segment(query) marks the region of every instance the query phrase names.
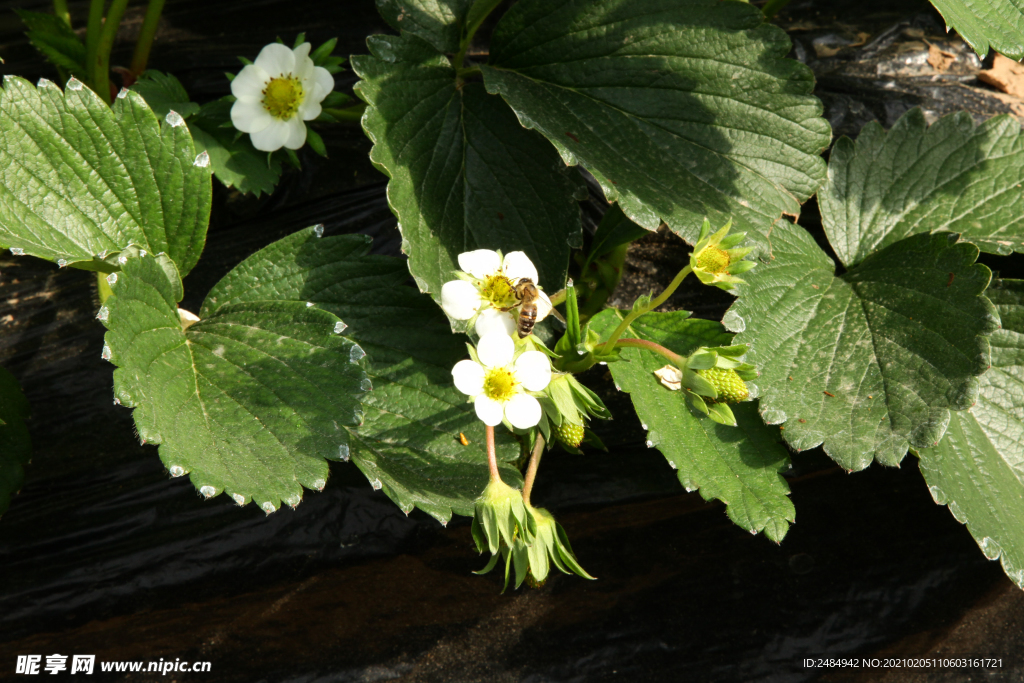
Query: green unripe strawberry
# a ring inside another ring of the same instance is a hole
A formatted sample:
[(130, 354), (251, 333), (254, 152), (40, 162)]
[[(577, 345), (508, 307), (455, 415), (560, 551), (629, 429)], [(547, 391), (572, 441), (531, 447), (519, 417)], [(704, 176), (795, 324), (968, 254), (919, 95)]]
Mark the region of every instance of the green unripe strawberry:
[(556, 431), (556, 435), (559, 441), (573, 448), (578, 448), (584, 437), (584, 429), (582, 425), (574, 424), (565, 419)]
[(718, 393), (718, 398), (713, 400), (704, 399), (708, 402), (738, 403), (747, 399), (749, 395), (749, 391), (746, 385), (734, 369), (714, 368), (697, 370), (697, 373), (713, 385)]

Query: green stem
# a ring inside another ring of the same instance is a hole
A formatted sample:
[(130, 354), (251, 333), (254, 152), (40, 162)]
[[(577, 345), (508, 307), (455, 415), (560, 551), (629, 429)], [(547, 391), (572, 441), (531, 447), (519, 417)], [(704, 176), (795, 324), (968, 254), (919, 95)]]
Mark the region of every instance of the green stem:
[(113, 293), (109, 283), (106, 278), (108, 274), (98, 271), (96, 273), (99, 299), (101, 304), (105, 304), (109, 297), (113, 295)]
[(543, 436), (538, 433), (536, 437), (536, 441), (524, 480), (524, 486), (522, 492), (524, 503), (527, 507), (531, 507), (530, 497), (543, 451), (545, 443)]
[(109, 11), (105, 20), (99, 42), (96, 48), (95, 60), (93, 64), (95, 71), (93, 75), (93, 89), (107, 104), (111, 103), (109, 72), (109, 58), (120, 23), (129, 0), (113, 0)]
[(103, 27), (103, 17), (105, 9), (105, 0), (91, 0), (90, 8), (87, 22), (86, 45), (86, 79), (91, 86), (94, 82), (96, 54), (97, 48)]
[[(465, 34), (460, 44), (459, 49), (452, 63), (457, 70), (462, 70), (466, 53), (477, 31), (488, 16), (501, 4), (502, 0), (475, 0), (468, 13)], [(460, 77), (464, 74), (459, 73)]]
[(782, 9), (789, 4), (790, 0), (770, 0), (762, 7), (762, 11), (766, 19), (771, 19)]
[(486, 440), (490, 479), (492, 482), (501, 480), (500, 474), (498, 469), (495, 445), (494, 426), (487, 425), (485, 428), (486, 434)]
[(71, 21), (70, 14), (68, 9), (66, 0), (54, 0), (54, 11), (55, 15), (66, 23), (70, 27), (72, 26)]
[(631, 311), (623, 320), (608, 339), (595, 349), (595, 354), (599, 355), (607, 352), (614, 347), (621, 336), (636, 319), (661, 305), (672, 295), (682, 282), (692, 271), (691, 267), (688, 265), (679, 272), (661, 295), (654, 299), (646, 306), (638, 310)]
[(629, 347), (640, 348), (655, 352), (661, 355), (680, 368), (685, 364), (686, 358), (675, 353), (657, 343), (645, 340), (629, 338), (625, 338), (617, 340), (616, 347)]
[(349, 122), (359, 122), (365, 110), (365, 103), (357, 103), (350, 107), (342, 108), (324, 108), (323, 112), (327, 113), (340, 121)]
[(133, 56), (130, 69), (131, 73), (137, 77), (145, 71), (153, 42), (158, 26), (165, 0), (150, 0), (140, 32)]

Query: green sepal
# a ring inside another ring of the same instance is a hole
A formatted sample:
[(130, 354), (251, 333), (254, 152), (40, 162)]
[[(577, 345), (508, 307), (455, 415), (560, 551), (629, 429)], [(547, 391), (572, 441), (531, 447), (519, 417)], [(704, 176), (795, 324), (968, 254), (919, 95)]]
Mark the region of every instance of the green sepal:
[(731, 409), (727, 403), (713, 403), (709, 408), (708, 416), (717, 423), (734, 427), (737, 425), (735, 417)]
[(328, 156), (325, 145), (321, 136), (309, 126), (307, 126), (307, 134), (306, 143), (315, 153), (322, 157), (327, 158)]

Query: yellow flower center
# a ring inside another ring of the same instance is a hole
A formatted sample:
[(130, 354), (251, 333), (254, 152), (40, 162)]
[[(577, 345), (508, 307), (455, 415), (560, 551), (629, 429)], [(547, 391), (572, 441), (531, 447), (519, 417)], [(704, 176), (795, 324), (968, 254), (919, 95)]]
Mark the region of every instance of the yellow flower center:
[(501, 310), (508, 310), (516, 306), (518, 301), (513, 283), (503, 275), (497, 274), (485, 278), (483, 284), (479, 290), (480, 296), (490, 302), (494, 308)]
[(304, 92), (300, 80), (289, 75), (287, 77), (273, 78), (262, 91), (264, 108), (273, 116), (282, 120), (288, 120), (296, 114), (304, 96)]
[(517, 383), (513, 374), (508, 368), (495, 368), (488, 371), (484, 380), (484, 392), (487, 397), (500, 402), (505, 402), (511, 399), (514, 394)]
[(719, 274), (725, 272), (730, 264), (730, 256), (726, 251), (714, 246), (708, 246), (703, 249), (696, 259), (697, 268), (705, 272), (712, 274)]

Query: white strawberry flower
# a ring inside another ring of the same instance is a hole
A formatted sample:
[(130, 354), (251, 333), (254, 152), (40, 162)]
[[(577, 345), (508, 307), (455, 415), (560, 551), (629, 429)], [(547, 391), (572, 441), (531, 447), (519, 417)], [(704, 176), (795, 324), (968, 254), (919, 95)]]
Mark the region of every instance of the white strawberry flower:
[(499, 330), (482, 336), (477, 346), (474, 360), (462, 360), (454, 366), (452, 373), (455, 385), (463, 393), (473, 398), (476, 414), (486, 425), (495, 426), (506, 420), (516, 428), (527, 429), (537, 425), (541, 419), (542, 409), (538, 399), (526, 392), (542, 391), (550, 384), (552, 372), (549, 358), (541, 351), (526, 351), (516, 356), (515, 341), (503, 331)]
[[(481, 249), (460, 254), (457, 259), (462, 270), (455, 273), (459, 279), (443, 284), (441, 292), (441, 305), (445, 312), (456, 320), (472, 320), (477, 334), (481, 338), (491, 331), (502, 331), (510, 336), (515, 333), (520, 302), (515, 290), (516, 285), (523, 279), (528, 279), (538, 285), (538, 271), (523, 251), (514, 251), (502, 256), (500, 252)], [(539, 291), (537, 323), (552, 311), (551, 301), (543, 291)]]
[(279, 43), (268, 44), (261, 50), (254, 63), (246, 66), (231, 82), (232, 93), (237, 99), (231, 110), (232, 123), (240, 131), (250, 135), (253, 146), (260, 151), (274, 152), (283, 146), (293, 150), (301, 148), (307, 139), (305, 122), (317, 118), (321, 112), (321, 103), (334, 88), (334, 77), (324, 68), (315, 66), (309, 55), (311, 44), (306, 42), (293, 49)]

